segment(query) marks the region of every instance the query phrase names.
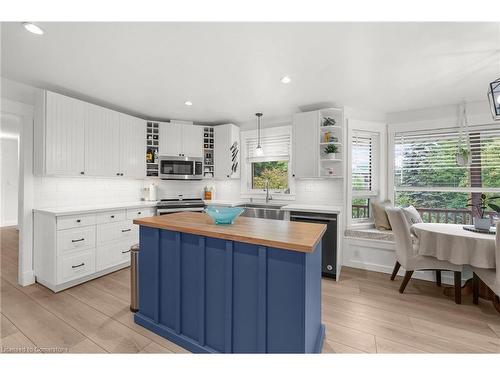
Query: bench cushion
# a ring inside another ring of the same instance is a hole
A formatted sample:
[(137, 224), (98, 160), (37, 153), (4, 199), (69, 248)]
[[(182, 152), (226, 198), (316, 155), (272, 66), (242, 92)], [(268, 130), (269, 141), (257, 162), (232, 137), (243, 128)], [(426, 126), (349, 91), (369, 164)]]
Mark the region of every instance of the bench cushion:
[(387, 241), (394, 242), (394, 235), (392, 231), (386, 230), (379, 230), (375, 228), (366, 228), (362, 229), (345, 229), (345, 236), (348, 237), (361, 238), (375, 240)]

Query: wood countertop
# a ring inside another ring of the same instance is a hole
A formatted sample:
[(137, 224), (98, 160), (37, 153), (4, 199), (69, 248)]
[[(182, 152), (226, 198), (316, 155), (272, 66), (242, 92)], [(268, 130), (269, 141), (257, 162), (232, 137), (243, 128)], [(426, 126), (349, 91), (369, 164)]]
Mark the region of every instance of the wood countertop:
[(326, 230), (326, 225), (321, 224), (242, 217), (238, 217), (233, 225), (215, 225), (211, 219), (205, 214), (193, 212), (180, 212), (171, 214), (138, 219), (133, 220), (134, 224), (155, 228), (175, 231), (204, 236), (224, 239), (247, 243), (302, 252), (313, 252), (316, 245), (320, 240)]

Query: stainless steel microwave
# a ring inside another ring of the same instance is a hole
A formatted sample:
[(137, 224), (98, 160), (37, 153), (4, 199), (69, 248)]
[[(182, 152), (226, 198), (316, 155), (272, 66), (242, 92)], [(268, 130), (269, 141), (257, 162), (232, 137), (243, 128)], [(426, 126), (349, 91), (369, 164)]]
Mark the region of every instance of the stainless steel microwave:
[(159, 178), (167, 180), (201, 180), (203, 176), (203, 157), (172, 156), (159, 156)]

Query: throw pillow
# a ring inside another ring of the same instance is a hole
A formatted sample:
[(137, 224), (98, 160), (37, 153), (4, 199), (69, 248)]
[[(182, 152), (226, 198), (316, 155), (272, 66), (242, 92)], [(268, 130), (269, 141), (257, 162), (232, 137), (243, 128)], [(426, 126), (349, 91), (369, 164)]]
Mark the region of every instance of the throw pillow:
[(391, 227), (388, 216), (385, 209), (392, 204), (389, 200), (382, 202), (372, 202), (371, 204), (374, 222), (376, 229), (381, 230), (391, 230)]
[(412, 206), (412, 205), (406, 208), (402, 208), (403, 213), (406, 219), (410, 226), (417, 223), (421, 223), (423, 222), (421, 217), (419, 213), (415, 208), (416, 207)]

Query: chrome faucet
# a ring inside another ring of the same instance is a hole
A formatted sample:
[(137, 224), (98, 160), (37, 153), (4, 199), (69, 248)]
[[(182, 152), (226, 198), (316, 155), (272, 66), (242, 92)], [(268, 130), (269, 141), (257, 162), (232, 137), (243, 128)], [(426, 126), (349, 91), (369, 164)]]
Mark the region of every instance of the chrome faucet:
[(269, 180), (265, 180), (265, 184), (266, 196), (266, 204), (269, 203), (270, 200), (272, 200), (272, 197), (269, 193)]

